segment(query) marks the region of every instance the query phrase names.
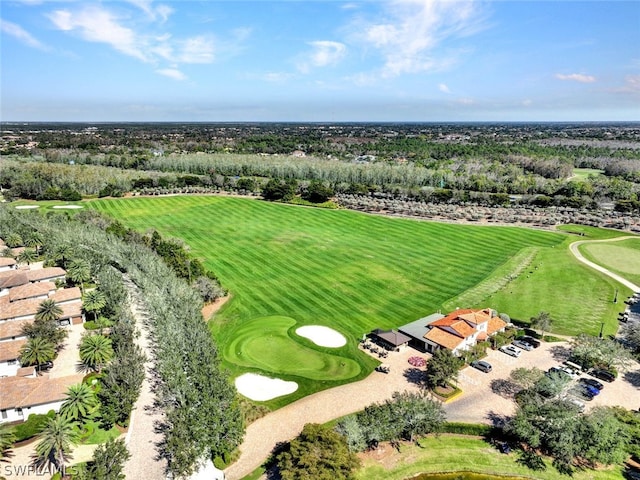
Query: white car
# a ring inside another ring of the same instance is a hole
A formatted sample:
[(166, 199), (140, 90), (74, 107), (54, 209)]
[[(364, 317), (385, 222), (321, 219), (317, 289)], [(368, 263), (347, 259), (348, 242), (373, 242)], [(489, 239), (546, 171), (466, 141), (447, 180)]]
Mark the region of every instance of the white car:
[(522, 351), (512, 345), (507, 345), (499, 348), (500, 351), (506, 354), (517, 358), (521, 355)]

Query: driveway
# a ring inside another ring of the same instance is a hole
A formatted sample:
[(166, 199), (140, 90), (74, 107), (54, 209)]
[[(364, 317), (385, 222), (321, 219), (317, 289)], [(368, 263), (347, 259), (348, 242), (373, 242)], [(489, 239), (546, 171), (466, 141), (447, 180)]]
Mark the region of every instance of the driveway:
[[(389, 399), (395, 391), (420, 391), (414, 380), (416, 369), (406, 362), (410, 356), (421, 356), (428, 358), (429, 354), (422, 354), (412, 349), (408, 349), (402, 352), (390, 354), (383, 362), (391, 367), (390, 374), (374, 372), (364, 380), (323, 391), (304, 398), (271, 413), (249, 425), (242, 445), (240, 458), (225, 471), (228, 480), (239, 480), (261, 465), (278, 442), (285, 442), (298, 435), (305, 423), (322, 423), (358, 411), (371, 404)], [(568, 355), (568, 342), (544, 343), (538, 348), (529, 352), (523, 351), (520, 357), (516, 359), (498, 351), (489, 351), (485, 360), (492, 364), (493, 370), (487, 374), (470, 367), (461, 370), (457, 383), (464, 392), (460, 396), (446, 403), (445, 408), (448, 422), (493, 423), (513, 414), (516, 407), (510, 396), (497, 393), (501, 380), (507, 380), (512, 370), (519, 367), (536, 367), (545, 371), (555, 365), (559, 365)], [(623, 375), (612, 384), (606, 384), (602, 393), (587, 405), (587, 411), (597, 405), (620, 405), (626, 408), (638, 408), (638, 395), (640, 387), (640, 365), (635, 363), (629, 372)]]
[(79, 346), (82, 336), (85, 331), (83, 324), (71, 325), (64, 327), (68, 332), (68, 336), (65, 340), (63, 347), (54, 361), (54, 365), (49, 372), (49, 378), (58, 378), (78, 374), (80, 365)]

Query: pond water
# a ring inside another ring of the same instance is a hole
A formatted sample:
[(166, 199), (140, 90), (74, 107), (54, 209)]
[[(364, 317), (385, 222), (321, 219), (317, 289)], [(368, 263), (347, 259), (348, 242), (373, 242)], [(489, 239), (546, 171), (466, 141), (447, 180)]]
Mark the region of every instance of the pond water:
[(468, 472), (451, 472), (449, 473), (427, 473), (411, 478), (411, 480), (522, 480), (526, 477), (508, 476), (501, 476)]

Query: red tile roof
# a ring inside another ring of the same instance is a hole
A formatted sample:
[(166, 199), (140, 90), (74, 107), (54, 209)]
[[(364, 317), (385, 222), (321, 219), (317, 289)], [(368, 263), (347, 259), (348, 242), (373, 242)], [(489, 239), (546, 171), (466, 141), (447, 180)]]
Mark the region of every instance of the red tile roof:
[[(20, 351), (25, 344), (27, 343), (27, 339), (21, 339), (19, 340), (10, 341), (4, 342), (0, 342), (0, 361), (13, 360), (19, 358)], [(3, 393), (0, 398), (5, 394)]]
[(9, 271), (0, 272), (0, 289), (10, 288), (26, 284), (30, 281), (24, 271), (9, 270)]
[(8, 320), (29, 315), (33, 316), (37, 313), (39, 305), (44, 300), (40, 299), (25, 299), (5, 304), (0, 307), (0, 320)]
[(498, 317), (492, 317), (489, 321), (487, 329), (487, 335), (491, 335), (501, 330), (506, 327), (507, 323)]
[(66, 399), (66, 392), (71, 385), (81, 383), (84, 376), (83, 374), (79, 374), (70, 376), (51, 379), (47, 377), (37, 377), (33, 378), (23, 377), (8, 377), (0, 379), (0, 388), (4, 392), (0, 399), (0, 409), (22, 408), (32, 406), (56, 402)]
[(38, 282), (34, 283), (28, 283), (24, 285), (18, 286), (10, 289), (9, 294), (9, 298), (11, 302), (19, 300), (42, 296), (47, 296), (56, 290), (56, 285), (52, 282)]
[(15, 259), (10, 257), (0, 257), (0, 267), (5, 266), (13, 266), (17, 264), (17, 263)]
[(62, 310), (62, 314), (60, 316), (61, 319), (64, 319), (73, 317), (77, 317), (83, 315), (81, 310), (82, 306), (80, 302), (76, 302), (74, 303), (70, 303), (59, 305)]
[(21, 333), (24, 326), (32, 323), (34, 321), (29, 319), (27, 320), (12, 320), (0, 322), (0, 340), (17, 336), (21, 336)]
[(29, 270), (25, 272), (29, 281), (34, 282), (45, 280), (66, 275), (66, 271), (59, 267), (48, 267), (39, 269)]
[(459, 337), (439, 328), (431, 328), (427, 334), (423, 337), (435, 343), (448, 349), (453, 350), (459, 346), (465, 339)]
[(67, 302), (74, 300), (81, 301), (81, 292), (79, 287), (73, 287), (71, 288), (66, 288), (55, 291), (55, 292), (49, 296), (57, 303)]

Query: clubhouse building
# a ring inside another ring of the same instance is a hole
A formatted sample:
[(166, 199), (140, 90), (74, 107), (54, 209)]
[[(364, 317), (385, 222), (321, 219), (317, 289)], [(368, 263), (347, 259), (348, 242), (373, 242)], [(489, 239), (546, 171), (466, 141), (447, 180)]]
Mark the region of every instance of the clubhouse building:
[(407, 344), (420, 351), (432, 353), (441, 348), (447, 349), (456, 355), (474, 346), (480, 341), (485, 341), (491, 336), (506, 329), (507, 323), (497, 316), (497, 312), (489, 308), (479, 310), (467, 309), (458, 309), (446, 315), (435, 313), (417, 320), (398, 328), (398, 332), (408, 339)]

